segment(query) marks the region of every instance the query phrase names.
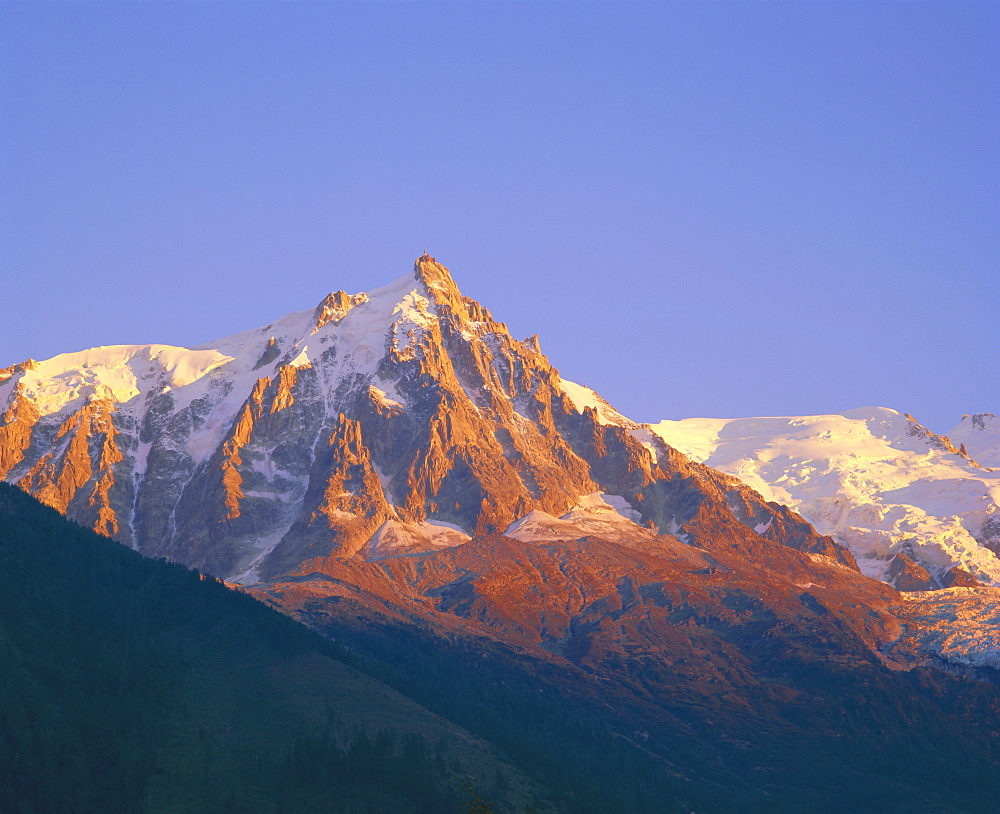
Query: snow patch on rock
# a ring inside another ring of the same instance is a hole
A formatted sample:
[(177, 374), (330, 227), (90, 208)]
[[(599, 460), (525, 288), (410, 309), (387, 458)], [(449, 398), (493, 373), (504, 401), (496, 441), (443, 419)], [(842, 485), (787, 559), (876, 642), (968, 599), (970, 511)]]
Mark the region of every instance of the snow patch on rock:
[(621, 414), (595, 391), (590, 388), (562, 378), (559, 383), (562, 392), (567, 396), (578, 412), (582, 413), (588, 407), (596, 411), (598, 421), (603, 424), (633, 428), (640, 426)]
[(524, 542), (565, 542), (589, 536), (596, 536), (615, 542), (626, 542), (630, 539), (646, 540), (655, 537), (654, 533), (635, 522), (640, 516), (623, 497), (596, 492), (580, 497), (570, 511), (558, 518), (541, 510), (533, 510), (513, 523), (504, 531), (505, 535)]
[(457, 525), (438, 520), (428, 520), (418, 523), (404, 523), (390, 518), (384, 522), (362, 549), (361, 554), (367, 560), (374, 561), (390, 557), (419, 554), (464, 544), (472, 538)]

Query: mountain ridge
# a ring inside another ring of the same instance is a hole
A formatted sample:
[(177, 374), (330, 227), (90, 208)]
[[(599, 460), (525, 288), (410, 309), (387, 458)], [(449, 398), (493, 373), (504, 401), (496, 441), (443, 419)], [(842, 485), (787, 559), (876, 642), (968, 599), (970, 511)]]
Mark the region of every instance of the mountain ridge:
[[(851, 556), (781, 508), (769, 506), (743, 486), (706, 471), (698, 474), (671, 450), (640, 444), (620, 427), (605, 425), (591, 406), (578, 411), (536, 341), (519, 342), (476, 301), (463, 297), (447, 269), (423, 254), (411, 274), (366, 294), (332, 293), (314, 308), (294, 313), (263, 327), (187, 350), (158, 345), (97, 348), (20, 366), (0, 387), (6, 409), (0, 433), (1, 475), (74, 519), (153, 556), (165, 556), (231, 580), (249, 583), (321, 564), (330, 557), (428, 551), (462, 542), (471, 535), (501, 533), (533, 511), (564, 517), (594, 494), (609, 493), (643, 526), (676, 532), (701, 511), (681, 484), (695, 477), (722, 511), (785, 542), (795, 540), (847, 562)], [(680, 511), (666, 512), (671, 499)]]
[[(863, 574), (851, 552), (790, 508), (739, 479), (684, 454), (649, 426), (630, 421), (588, 388), (563, 381), (534, 340), (518, 341), (478, 303), (462, 296), (446, 268), (424, 254), (407, 277), (365, 294), (332, 293), (314, 308), (190, 351), (153, 346), (119, 346), (21, 366), (1, 384), (3, 476), (74, 518), (151, 556), (177, 560), (223, 579), (388, 668), (397, 683), (436, 712), (509, 750), (574, 811), (610, 810), (664, 810), (663, 799), (682, 810), (824, 810), (832, 793), (862, 809), (938, 810), (977, 810), (977, 778), (992, 778), (992, 737), (1000, 696), (966, 676), (996, 680), (994, 665), (982, 656), (996, 638), (988, 608), (997, 589), (960, 587), (912, 598)], [(977, 477), (993, 476), (908, 419), (888, 410), (902, 429), (906, 450), (924, 462), (948, 456)], [(945, 767), (960, 753), (967, 788), (942, 784), (924, 766)], [(897, 551), (896, 586), (922, 579), (918, 562)], [(582, 759), (572, 772), (549, 753), (557, 741)], [(972, 620), (957, 647), (948, 631)], [(882, 777), (888, 754), (894, 776)]]
[[(744, 480), (767, 497), (796, 509), (820, 531), (849, 546), (866, 574), (914, 591), (953, 585), (1000, 584), (1000, 562), (995, 554), (1000, 544), (1000, 475), (990, 467), (992, 435), (984, 429), (989, 422), (988, 413), (979, 418), (980, 430), (964, 419), (947, 437), (930, 432), (909, 415), (884, 408), (862, 408), (824, 416), (766, 417), (739, 419), (686, 419), (650, 425), (650, 432), (705, 463)], [(957, 447), (949, 438), (953, 435), (961, 439)]]

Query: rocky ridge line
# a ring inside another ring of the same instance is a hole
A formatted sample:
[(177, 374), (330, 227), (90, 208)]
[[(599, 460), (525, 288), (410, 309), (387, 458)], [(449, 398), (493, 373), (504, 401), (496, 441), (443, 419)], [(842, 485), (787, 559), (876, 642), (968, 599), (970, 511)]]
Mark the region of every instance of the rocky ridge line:
[(742, 483), (694, 463), (673, 449), (638, 442), (627, 423), (606, 425), (595, 407), (578, 410), (535, 338), (521, 343), (479, 303), (462, 295), (447, 269), (425, 254), (416, 261), (412, 275), (368, 294), (332, 293), (312, 310), (290, 315), (264, 328), (190, 350), (155, 346), (120, 346), (70, 354), (19, 368), (0, 390), (7, 405), (0, 431), (3, 476), (82, 523), (153, 556), (165, 556), (225, 578), (246, 582), (330, 569), (343, 557), (383, 558), (459, 544), (471, 536), (501, 534), (534, 510), (554, 518), (598, 511), (620, 500), (629, 535), (641, 537), (643, 527), (696, 544), (709, 531), (735, 523), (768, 540), (854, 564), (847, 550), (816, 534), (795, 512), (766, 501)]

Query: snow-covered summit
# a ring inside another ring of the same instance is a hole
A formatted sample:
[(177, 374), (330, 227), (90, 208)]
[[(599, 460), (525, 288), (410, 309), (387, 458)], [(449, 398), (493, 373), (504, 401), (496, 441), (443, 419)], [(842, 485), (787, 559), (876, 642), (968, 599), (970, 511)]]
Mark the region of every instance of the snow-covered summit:
[[(190, 348), (151, 344), (95, 348), (0, 369), (0, 475), (80, 522), (155, 556), (165, 556), (244, 582), (297, 569), (324, 556), (414, 557), (478, 534), (581, 533), (632, 541), (667, 533), (687, 542), (712, 531), (697, 524), (722, 515), (768, 541), (850, 561), (850, 556), (783, 507), (770, 506), (744, 484), (684, 458), (677, 450), (744, 481), (769, 499), (791, 507), (853, 549), (869, 573), (899, 581), (895, 569), (907, 556), (943, 583), (955, 564), (987, 582), (1000, 582), (997, 560), (981, 543), (1000, 541), (997, 474), (973, 463), (981, 449), (992, 462), (996, 436), (992, 415), (972, 416), (960, 446), (892, 410), (869, 408), (832, 416), (667, 422), (651, 427), (629, 420), (591, 389), (561, 379), (532, 339), (520, 343), (481, 304), (462, 296), (446, 268), (424, 254), (410, 273), (381, 288), (356, 294), (334, 291), (312, 308), (287, 315), (267, 325)], [(718, 501), (712, 512), (698, 512), (704, 500)]]
[[(0, 373), (0, 406), (8, 404), (16, 394), (31, 402), (41, 417), (58, 416), (93, 399), (109, 402), (117, 410), (143, 416), (151, 400), (170, 393), (172, 412), (178, 412), (196, 401), (211, 406), (212, 416), (203, 423), (207, 438), (192, 437), (188, 446), (199, 462), (213, 449), (222, 430), (242, 404), (248, 392), (259, 378), (272, 375), (283, 366), (303, 367), (322, 354), (337, 361), (324, 367), (325, 386), (335, 389), (339, 381), (350, 376), (371, 376), (388, 351), (405, 352), (435, 318), (437, 306), (431, 291), (420, 275), (418, 264), (415, 271), (371, 292), (351, 295), (336, 291), (313, 309), (291, 313), (269, 324), (189, 348), (156, 344), (97, 347), (11, 367), (6, 378)], [(330, 302), (341, 304), (332, 310)]]
[[(232, 563), (248, 574), (277, 547), (296, 522), (311, 523), (317, 511), (330, 521), (356, 516), (354, 467), (370, 467), (358, 435), (362, 421), (412, 423), (423, 418), (403, 415), (428, 394), (430, 379), (457, 375), (442, 351), (443, 332), (453, 331), (487, 360), (504, 329), (490, 319), (487, 311), (462, 297), (446, 269), (424, 254), (408, 274), (363, 294), (331, 293), (313, 308), (292, 313), (263, 326), (189, 348), (156, 344), (100, 347), (0, 369), (0, 475), (87, 525), (151, 553), (171, 552), (185, 538), (205, 536), (207, 549), (219, 535), (239, 538), (240, 554), (205, 554), (220, 572)], [(340, 432), (346, 449), (339, 451), (345, 484), (340, 493), (307, 495), (311, 484), (331, 473), (313, 470)], [(400, 517), (382, 495), (366, 512), (382, 513), (401, 528), (422, 528), (423, 512), (408, 508)], [(213, 507), (224, 506), (225, 532), (218, 528)], [(396, 472), (371, 474), (385, 479), (385, 491)], [(302, 520), (303, 501), (314, 504)], [(415, 532), (417, 543), (428, 535)]]
[(80, 522), (149, 554), (177, 559), (220, 576), (251, 582), (263, 573), (286, 573), (319, 556), (389, 557), (416, 554), (469, 539), (470, 534), (498, 532), (534, 509), (565, 515), (579, 495), (598, 491), (588, 464), (560, 432), (570, 429), (578, 446), (582, 442), (573, 407), (555, 384), (558, 376), (534, 341), (519, 342), (478, 303), (462, 295), (447, 269), (425, 254), (416, 260), (411, 273), (365, 293), (332, 292), (312, 309), (294, 312), (263, 326), (190, 348), (150, 345), (101, 347), (0, 370), (0, 475)]
[(970, 456), (984, 466), (1000, 469), (1000, 417), (991, 413), (980, 413), (965, 416), (947, 435), (957, 445), (964, 446)]
[(872, 407), (821, 416), (664, 420), (647, 430), (690, 457), (741, 479), (768, 499), (790, 506), (822, 532), (849, 546), (865, 574), (891, 581), (894, 556), (904, 554), (940, 581), (956, 565), (983, 582), (1000, 585), (1000, 562), (989, 547), (999, 544), (996, 525), (1000, 503), (1000, 473), (985, 468), (993, 458), (988, 444), (974, 444), (975, 432), (986, 432), (968, 426), (968, 455), (962, 454), (958, 438), (933, 434), (910, 417), (890, 409)]

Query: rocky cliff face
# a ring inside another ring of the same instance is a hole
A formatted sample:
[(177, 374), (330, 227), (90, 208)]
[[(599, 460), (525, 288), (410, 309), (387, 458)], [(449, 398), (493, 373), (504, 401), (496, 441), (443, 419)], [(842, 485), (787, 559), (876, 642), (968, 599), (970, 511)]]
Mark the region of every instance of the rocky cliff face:
[(853, 563), (849, 554), (782, 506), (768, 503), (742, 483), (691, 461), (659, 440), (641, 444), (627, 426), (603, 421), (600, 407), (578, 407), (534, 338), (521, 343), (480, 304), (462, 295), (447, 270), (426, 254), (416, 261), (412, 274), (367, 294), (332, 293), (314, 309), (290, 315), (270, 325), (191, 350), (155, 345), (98, 348), (7, 368), (0, 383), (0, 475), (74, 519), (152, 556), (164, 556), (244, 584), (297, 572), (324, 571), (346, 556), (377, 559), (459, 545), (474, 536), (503, 533), (534, 511), (555, 518), (609, 506), (639, 534), (675, 534), (693, 546), (710, 530), (737, 525), (773, 542)]

